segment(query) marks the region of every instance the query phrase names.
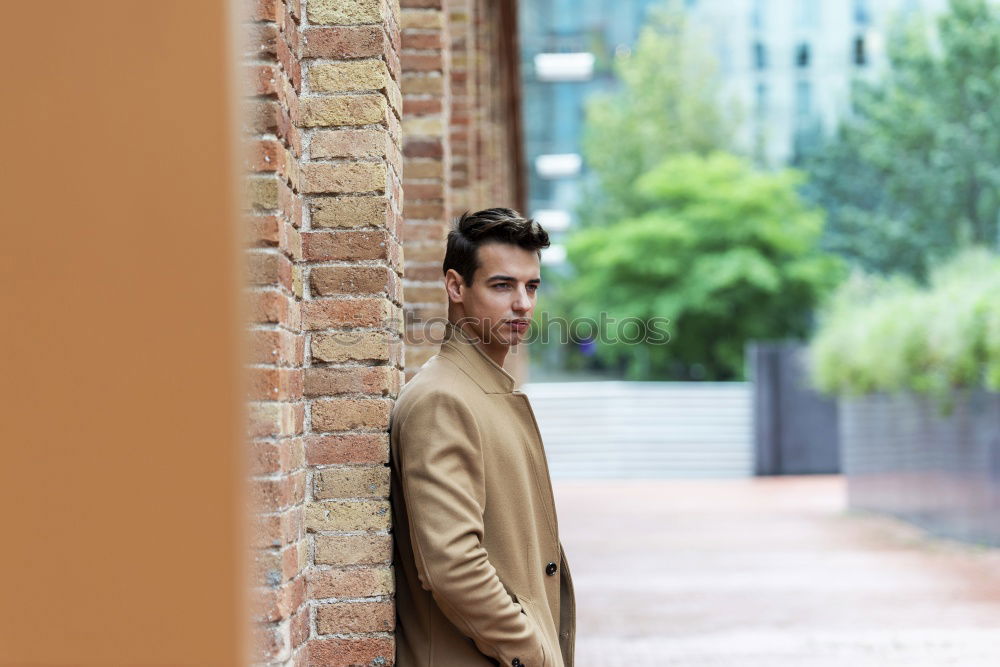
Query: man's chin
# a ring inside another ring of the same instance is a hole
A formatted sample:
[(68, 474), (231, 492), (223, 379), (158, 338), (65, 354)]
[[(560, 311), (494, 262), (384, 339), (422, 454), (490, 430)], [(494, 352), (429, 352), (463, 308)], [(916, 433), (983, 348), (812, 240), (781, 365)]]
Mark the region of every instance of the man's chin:
[(525, 334), (520, 332), (509, 332), (504, 335), (505, 343), (503, 343), (509, 347), (515, 347), (523, 344), (524, 342)]
[(505, 332), (498, 332), (496, 333), (492, 333), (487, 342), (489, 344), (493, 346), (511, 348), (516, 346), (522, 342), (522, 337), (519, 333)]

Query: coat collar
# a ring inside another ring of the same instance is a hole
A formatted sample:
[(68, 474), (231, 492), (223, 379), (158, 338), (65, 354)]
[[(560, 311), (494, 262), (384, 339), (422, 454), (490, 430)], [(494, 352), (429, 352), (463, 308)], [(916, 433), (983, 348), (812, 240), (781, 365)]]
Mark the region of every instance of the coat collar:
[(469, 375), (487, 394), (513, 393), (516, 382), (512, 375), (488, 356), (471, 337), (450, 321), (445, 323), (445, 334), (439, 354), (453, 362)]

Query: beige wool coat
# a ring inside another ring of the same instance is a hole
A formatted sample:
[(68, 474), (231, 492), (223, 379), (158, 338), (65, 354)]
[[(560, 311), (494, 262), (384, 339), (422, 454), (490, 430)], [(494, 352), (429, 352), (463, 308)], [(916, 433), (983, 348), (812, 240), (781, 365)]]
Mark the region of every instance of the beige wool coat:
[(535, 417), (526, 395), (514, 389), (515, 379), (485, 354), (461, 329), (448, 322), (442, 347), (402, 389), (390, 415), (390, 436), (396, 609), (396, 667), (475, 667), (494, 665), (533, 667), (574, 667), (575, 600), (571, 575), (561, 543), (548, 468)]

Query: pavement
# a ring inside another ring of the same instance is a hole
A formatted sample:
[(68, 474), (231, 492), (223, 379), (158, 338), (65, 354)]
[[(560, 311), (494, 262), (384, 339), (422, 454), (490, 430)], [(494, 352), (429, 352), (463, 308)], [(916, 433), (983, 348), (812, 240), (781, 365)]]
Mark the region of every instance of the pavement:
[(572, 571), (577, 599), (577, 667), (715, 666), (738, 667), (882, 667), (1000, 667), (1000, 550), (935, 539), (904, 522), (882, 516), (847, 511), (845, 480), (839, 475), (705, 480), (553, 480), (561, 538)]

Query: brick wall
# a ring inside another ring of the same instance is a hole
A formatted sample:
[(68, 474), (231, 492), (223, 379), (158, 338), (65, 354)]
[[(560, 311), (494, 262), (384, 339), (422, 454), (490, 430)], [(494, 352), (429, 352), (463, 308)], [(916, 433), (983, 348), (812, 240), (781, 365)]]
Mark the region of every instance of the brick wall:
[(401, 385), (437, 347), (404, 328), (403, 308), (424, 319), (447, 314), (440, 268), (447, 221), (459, 211), (493, 205), (521, 207), (517, 114), (511, 114), (516, 53), (502, 50), (503, 37), (510, 38), (513, 3), (482, 0), (401, 0), (309, 0), (254, 0), (247, 2), (242, 34), (245, 39), (242, 129), (246, 138), (246, 286), (251, 314), (250, 472), (254, 497), (251, 565), (254, 660), (259, 664), (392, 665), (395, 648), (388, 475), (388, 414)]
[[(406, 380), (410, 378), (436, 350), (435, 340), (440, 341), (447, 312), (441, 272), (448, 221), (452, 215), (449, 177), (451, 146), (449, 135), (451, 88), (451, 50), (449, 46), (448, 15), (441, 0), (402, 0), (402, 54), (404, 106), (404, 257), (404, 306), (408, 325), (406, 329)], [(435, 320), (441, 323), (431, 328), (427, 323)]]

